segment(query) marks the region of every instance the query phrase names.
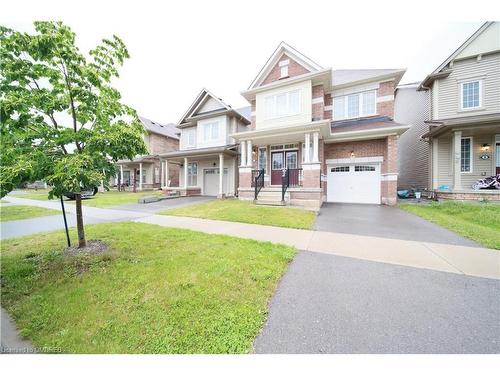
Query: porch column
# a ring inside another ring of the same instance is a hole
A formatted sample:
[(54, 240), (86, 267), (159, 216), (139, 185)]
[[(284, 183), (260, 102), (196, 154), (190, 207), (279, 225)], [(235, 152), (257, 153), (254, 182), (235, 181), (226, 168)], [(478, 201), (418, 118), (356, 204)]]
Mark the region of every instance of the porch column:
[(241, 166), (245, 166), (247, 165), (246, 158), (246, 141), (241, 141), (240, 148), (241, 146)]
[(252, 161), (253, 157), (252, 152), (252, 142), (251, 140), (247, 140), (247, 166), (250, 167), (252, 166)]
[(142, 163), (139, 163), (139, 188), (140, 192), (142, 189), (142, 185), (143, 177), (142, 179), (143, 174), (141, 173), (143, 173), (142, 168)]
[(164, 171), (165, 163), (164, 161), (160, 159), (160, 186), (162, 190), (165, 186), (165, 176)]
[(119, 192), (121, 190), (124, 183), (123, 178), (123, 165), (120, 165), (120, 182), (118, 188)]
[(219, 155), (219, 188), (218, 197), (221, 198), (223, 197), (223, 185), (224, 165), (224, 156), (221, 152)]
[(304, 153), (305, 151), (304, 159), (304, 163), (309, 163), (310, 161), (310, 133), (306, 133), (305, 136), (305, 148)]
[(319, 134), (320, 133), (317, 132), (313, 133), (313, 158), (312, 162), (316, 163), (319, 162)]
[(184, 187), (187, 191), (188, 183), (188, 159), (186, 156), (184, 159)]
[(169, 187), (169, 167), (168, 160), (165, 160), (164, 163), (164, 174), (165, 188)]
[(453, 190), (462, 190), (461, 177), (461, 143), (462, 131), (455, 131), (453, 138), (453, 153), (454, 157), (453, 162)]

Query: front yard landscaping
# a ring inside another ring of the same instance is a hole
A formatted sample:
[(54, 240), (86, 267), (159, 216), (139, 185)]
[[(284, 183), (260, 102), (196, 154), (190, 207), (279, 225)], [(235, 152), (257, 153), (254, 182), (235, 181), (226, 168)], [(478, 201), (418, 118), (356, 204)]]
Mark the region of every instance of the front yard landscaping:
[[(126, 204), (137, 203), (139, 198), (149, 196), (165, 196), (162, 192), (158, 191), (138, 192), (121, 192), (114, 190), (103, 192), (99, 192), (94, 196), (90, 198), (82, 200), (82, 204), (91, 207), (108, 207)], [(25, 190), (12, 191), (12, 196), (20, 198), (40, 200), (48, 200), (48, 190), (37, 190), (39, 191), (25, 189)], [(73, 202), (68, 200), (65, 198), (68, 202)]]
[(20, 220), (38, 217), (53, 215), (59, 214), (60, 212), (56, 210), (44, 208), (25, 205), (15, 205), (2, 207), (0, 204), (0, 221), (7, 221)]
[(225, 200), (216, 200), (208, 202), (160, 212), (160, 214), (167, 215), (181, 216), (246, 223), (283, 227), (303, 229), (311, 229), (314, 223), (316, 213), (299, 208), (279, 207), (269, 207), (259, 206), (247, 201), (242, 201), (235, 199), (227, 199)]
[(500, 205), (493, 203), (475, 203), (453, 202), (441, 202), (439, 203), (423, 204), (419, 205), (413, 204), (400, 204), (399, 207), (407, 211), (418, 215), (430, 221), (442, 226), (479, 243), (486, 247), (500, 250)]
[(280, 245), (145, 224), (128, 222), (86, 226), (87, 239), (102, 239), (109, 247), (109, 251), (98, 255), (84, 255), (70, 256), (64, 253), (65, 239), (63, 231), (1, 241), (2, 305), (10, 312), (22, 334), (32, 340), (34, 345), (59, 348), (65, 353), (243, 353), (249, 351), (266, 318), (268, 301), (295, 253), (294, 249)]

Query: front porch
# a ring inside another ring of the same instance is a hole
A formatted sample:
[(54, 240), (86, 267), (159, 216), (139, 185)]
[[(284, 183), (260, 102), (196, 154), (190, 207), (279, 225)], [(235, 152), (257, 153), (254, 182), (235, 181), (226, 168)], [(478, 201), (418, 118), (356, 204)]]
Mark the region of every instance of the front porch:
[(116, 163), (118, 171), (117, 172), (117, 176), (109, 183), (113, 186), (122, 191), (138, 191), (160, 189), (160, 163), (158, 157), (150, 155), (136, 158), (132, 160), (121, 160)]
[(238, 195), (240, 200), (253, 200), (258, 204), (287, 205), (295, 205), (318, 210), (323, 200), (323, 192), (321, 180), (321, 153), (323, 133), (328, 132), (328, 121), (319, 121), (314, 123), (292, 127), (285, 129), (266, 129), (237, 134), (240, 141), (240, 158)]

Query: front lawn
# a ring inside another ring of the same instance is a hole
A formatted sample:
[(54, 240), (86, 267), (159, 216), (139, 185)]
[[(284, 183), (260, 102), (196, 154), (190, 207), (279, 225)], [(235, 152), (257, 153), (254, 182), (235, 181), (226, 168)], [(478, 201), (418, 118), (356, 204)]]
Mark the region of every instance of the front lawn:
[[(82, 200), (82, 205), (93, 207), (107, 207), (133, 203), (137, 203), (139, 198), (147, 196), (161, 196), (165, 195), (161, 191), (135, 192), (119, 192), (114, 190), (103, 192), (99, 192), (94, 196), (90, 198)], [(25, 189), (11, 192), (12, 196), (22, 198), (40, 200), (48, 200), (48, 194), (49, 190), (37, 190), (39, 191)], [(69, 203), (73, 201), (68, 200), (65, 198)]]
[[(244, 353), (250, 351), (254, 339), (260, 331), (266, 318), (268, 301), (295, 253), (294, 249), (280, 245), (139, 223), (126, 222), (91, 225), (86, 227), (87, 239), (100, 239), (110, 246), (110, 251), (101, 255), (72, 257), (63, 254), (65, 239), (63, 231), (1, 241), (2, 306), (10, 312), (22, 334), (32, 340), (35, 346), (59, 348), (65, 353)], [(75, 230), (70, 233), (76, 239)]]
[(267, 207), (255, 205), (251, 202), (234, 199), (227, 199), (225, 200), (216, 200), (208, 202), (160, 212), (160, 214), (166, 215), (183, 216), (208, 219), (228, 221), (275, 226), (303, 229), (311, 229), (315, 221), (316, 213), (299, 208), (279, 207)]
[(59, 214), (60, 212), (56, 210), (45, 208), (31, 206), (25, 205), (13, 205), (11, 206), (0, 207), (0, 221), (7, 221), (20, 220), (38, 217), (53, 215)]
[(475, 203), (453, 202), (442, 202), (436, 203), (418, 205), (414, 204), (402, 204), (398, 206), (407, 211), (418, 215), (430, 221), (442, 226), (479, 243), (486, 247), (500, 250), (500, 205), (493, 203)]

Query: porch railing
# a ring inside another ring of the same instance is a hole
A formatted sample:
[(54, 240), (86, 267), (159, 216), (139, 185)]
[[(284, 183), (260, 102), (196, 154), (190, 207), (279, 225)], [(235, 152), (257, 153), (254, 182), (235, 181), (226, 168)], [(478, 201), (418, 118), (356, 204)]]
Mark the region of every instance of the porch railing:
[(255, 192), (254, 199), (257, 200), (258, 195), (260, 191), (264, 185), (264, 169), (260, 169), (256, 177), (253, 179)]
[(289, 187), (294, 187), (299, 186), (301, 185), (302, 173), (302, 168), (296, 168), (292, 169), (288, 168), (283, 171), (282, 182), (282, 202), (284, 202), (286, 192)]

